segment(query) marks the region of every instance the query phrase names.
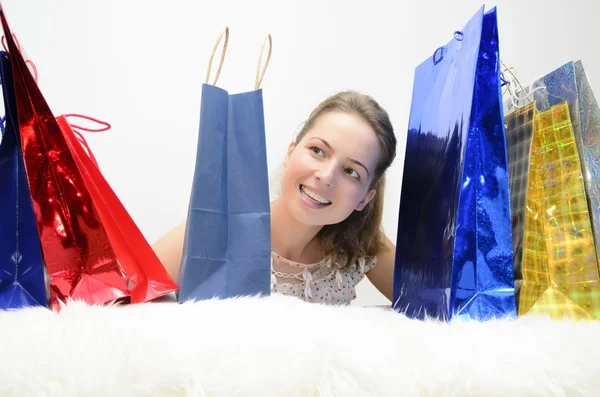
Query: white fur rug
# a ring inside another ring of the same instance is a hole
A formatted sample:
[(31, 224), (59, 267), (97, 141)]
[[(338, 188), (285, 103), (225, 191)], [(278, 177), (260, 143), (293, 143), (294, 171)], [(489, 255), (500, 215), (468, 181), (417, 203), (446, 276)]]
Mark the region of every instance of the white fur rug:
[(89, 307), (81, 303), (72, 303), (58, 314), (42, 308), (0, 313), (0, 396), (7, 396), (254, 396), (267, 397), (320, 396), (600, 396), (600, 322), (553, 321), (547, 318), (533, 317), (483, 323), (472, 322), (448, 324), (410, 320), (399, 314), (379, 308), (322, 306), (283, 296), (244, 298), (181, 304), (170, 302), (117, 306)]

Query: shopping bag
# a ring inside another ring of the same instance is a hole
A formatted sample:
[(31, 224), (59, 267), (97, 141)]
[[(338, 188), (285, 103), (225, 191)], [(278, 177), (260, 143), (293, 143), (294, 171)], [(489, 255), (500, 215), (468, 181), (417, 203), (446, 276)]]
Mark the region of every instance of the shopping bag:
[[(271, 49), (269, 36), (269, 53), (261, 74), (258, 68), (254, 91), (232, 95), (215, 85), (218, 77), (218, 72), (212, 85), (208, 84), (210, 66), (221, 35), (210, 59), (206, 82), (202, 87), (202, 94), (196, 164), (187, 220), (182, 260), (178, 277), (179, 301), (207, 299), (215, 297), (223, 298), (247, 295), (268, 295), (270, 291), (271, 238), (270, 233), (270, 208), (262, 91), (259, 87), (270, 57)], [(220, 72), (226, 50), (229, 32), (226, 28)], [(259, 66), (262, 61), (262, 49)]]
[[(160, 261), (139, 229), (100, 171), (94, 156), (78, 129), (86, 128), (70, 124), (68, 118), (84, 116), (70, 114), (58, 116), (57, 121), (64, 138), (67, 143), (95, 206), (120, 265), (131, 283), (130, 290), (131, 303), (137, 303), (146, 302), (175, 291), (179, 288), (170, 277)], [(94, 120), (88, 117), (83, 118)]]
[(523, 246), (527, 189), (528, 184), (531, 147), (534, 125), (534, 115), (537, 114), (535, 103), (530, 103), (506, 116), (505, 120), (508, 157), (511, 213), (512, 221), (513, 254), (515, 294), (518, 304), (519, 293), (522, 282), (522, 270)]
[(0, 309), (17, 309), (29, 306), (48, 306), (44, 269), (39, 237), (20, 145), (11, 68), (8, 53), (1, 51), (0, 56), (0, 72), (5, 112), (4, 118), (3, 137), (0, 145)]
[(573, 125), (570, 116), (569, 105), (566, 101), (535, 113), (527, 189), (522, 266), (523, 279), (519, 297), (519, 316), (529, 313), (546, 314), (555, 318), (570, 317), (578, 319), (600, 318), (600, 280), (591, 220)]
[(483, 7), (446, 46), (440, 48), (416, 69), (403, 176), (398, 224), (397, 244), (392, 308), (414, 318), (467, 319), (485, 320), (498, 317), (516, 317), (513, 277), (512, 246), (508, 174), (504, 122), (501, 100), (497, 19), (495, 8), (485, 14)]
[(582, 159), (583, 163), (582, 168), (590, 212), (592, 216), (592, 225), (594, 229), (595, 244), (597, 256), (600, 251), (600, 108), (596, 99), (589, 81), (582, 61), (580, 60), (574, 63), (576, 81), (577, 87), (579, 112), (579, 123), (581, 134), (581, 145), (583, 153)]

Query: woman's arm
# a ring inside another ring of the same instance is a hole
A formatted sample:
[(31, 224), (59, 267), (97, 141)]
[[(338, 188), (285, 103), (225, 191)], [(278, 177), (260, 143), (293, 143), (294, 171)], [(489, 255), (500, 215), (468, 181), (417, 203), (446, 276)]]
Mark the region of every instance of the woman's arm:
[(384, 247), (381, 253), (377, 257), (377, 264), (369, 271), (366, 274), (371, 283), (385, 296), (391, 301), (393, 297), (393, 281), (395, 260), (396, 248), (387, 236), (384, 235)]
[(185, 222), (170, 231), (154, 243), (152, 247), (154, 251), (173, 280), (176, 280), (178, 275), (183, 249), (186, 224)]

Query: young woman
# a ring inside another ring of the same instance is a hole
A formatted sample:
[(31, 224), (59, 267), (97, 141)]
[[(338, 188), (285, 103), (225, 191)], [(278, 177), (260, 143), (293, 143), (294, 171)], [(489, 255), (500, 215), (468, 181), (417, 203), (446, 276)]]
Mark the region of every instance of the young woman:
[[(395, 246), (381, 230), (384, 197), (385, 173), (396, 156), (396, 140), (388, 114), (373, 98), (353, 91), (345, 91), (327, 98), (313, 110), (300, 132), (289, 146), (284, 163), (280, 196), (271, 203), (272, 291), (298, 297), (310, 302), (348, 303), (356, 297), (355, 285), (363, 279), (365, 274), (379, 291), (388, 298), (392, 299)], [(172, 277), (176, 279), (182, 255), (185, 227), (184, 223), (154, 243), (154, 249)]]

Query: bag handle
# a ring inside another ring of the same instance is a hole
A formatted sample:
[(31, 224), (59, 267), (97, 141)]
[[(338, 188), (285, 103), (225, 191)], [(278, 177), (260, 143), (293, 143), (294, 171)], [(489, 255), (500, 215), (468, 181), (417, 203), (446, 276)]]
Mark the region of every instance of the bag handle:
[[(543, 86), (533, 87), (535, 82), (541, 80), (544, 76), (539, 76), (533, 79), (530, 85), (526, 87), (523, 86), (517, 77), (515, 66), (508, 66), (503, 62), (501, 60), (501, 72), (500, 76), (503, 85), (507, 85), (503, 95), (508, 93), (511, 103), (516, 110), (524, 107), (527, 105), (518, 105), (519, 102), (529, 99), (530, 101), (534, 101), (533, 93), (537, 91), (547, 89)], [(517, 88), (519, 88), (524, 95), (520, 98), (517, 94)]]
[(219, 37), (213, 48), (209, 61), (208, 68), (205, 80), (205, 84), (209, 84), (208, 83), (211, 71), (213, 59), (217, 49), (224, 35), (225, 39), (223, 46), (220, 62), (212, 85), (215, 86), (217, 82), (219, 76), (224, 62), (225, 55), (227, 50), (229, 35), (229, 27), (226, 27)]
[(69, 118), (79, 118), (97, 123), (102, 125), (105, 127), (95, 128), (90, 128), (81, 126), (67, 122), (73, 131), (76, 136), (78, 141), (84, 148), (90, 158), (97, 168), (99, 168), (98, 162), (90, 148), (87, 141), (83, 135), (80, 131), (95, 132), (101, 132), (109, 130), (111, 126), (108, 122), (102, 121), (89, 116), (78, 114), (66, 114), (62, 116), (67, 120)]
[[(33, 75), (35, 82), (38, 83), (38, 73), (37, 68), (34, 63), (34, 62), (28, 59), (25, 59), (25, 63), (30, 69)], [(11, 33), (19, 53), (20, 52), (23, 56), (21, 47), (19, 42), (15, 33)], [(2, 35), (1, 39), (1, 43), (3, 48), (5, 52), (9, 52), (6, 45), (6, 39), (4, 35)]]
[[(255, 82), (255, 90), (258, 90), (262, 82), (265, 73), (270, 61), (272, 50), (272, 38), (270, 34), (268, 34), (264, 41), (260, 51), (259, 58), (257, 66)], [(263, 68), (261, 73), (261, 67), (264, 50), (266, 44), (268, 40), (269, 45), (269, 49), (265, 63)]]

